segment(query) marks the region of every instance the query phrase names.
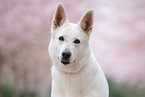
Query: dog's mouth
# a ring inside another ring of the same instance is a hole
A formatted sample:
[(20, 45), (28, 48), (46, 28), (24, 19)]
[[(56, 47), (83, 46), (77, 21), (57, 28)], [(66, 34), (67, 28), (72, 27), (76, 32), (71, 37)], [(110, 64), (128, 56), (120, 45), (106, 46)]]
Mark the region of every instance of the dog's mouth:
[[(63, 64), (66, 65), (70, 64), (70, 59), (67, 59), (63, 58), (60, 60), (58, 56), (58, 60)], [(75, 60), (71, 63), (73, 63), (77, 60)]]
[(62, 58), (61, 63), (65, 65), (71, 64), (70, 63), (69, 59), (63, 59)]
[(60, 60), (58, 56), (58, 60), (63, 64), (66, 65), (70, 64), (70, 60), (68, 59), (63, 58)]

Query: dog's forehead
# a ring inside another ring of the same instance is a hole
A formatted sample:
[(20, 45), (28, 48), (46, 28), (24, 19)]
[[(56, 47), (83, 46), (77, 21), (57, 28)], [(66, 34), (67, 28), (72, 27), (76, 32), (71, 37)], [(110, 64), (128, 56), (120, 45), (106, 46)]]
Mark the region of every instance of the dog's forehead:
[(59, 36), (65, 36), (71, 38), (84, 38), (86, 36), (84, 32), (83, 34), (81, 27), (80, 29), (80, 25), (79, 27), (78, 24), (70, 23), (66, 23), (68, 24), (64, 24), (60, 29), (58, 33), (59, 33)]

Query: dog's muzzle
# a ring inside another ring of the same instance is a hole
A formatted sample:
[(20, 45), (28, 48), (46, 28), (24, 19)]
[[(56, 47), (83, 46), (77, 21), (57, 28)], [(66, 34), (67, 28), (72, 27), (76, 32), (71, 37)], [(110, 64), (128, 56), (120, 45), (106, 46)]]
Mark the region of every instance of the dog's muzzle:
[(70, 62), (71, 52), (69, 51), (64, 51), (62, 52), (62, 56), (61, 63), (63, 63), (65, 65), (70, 64)]

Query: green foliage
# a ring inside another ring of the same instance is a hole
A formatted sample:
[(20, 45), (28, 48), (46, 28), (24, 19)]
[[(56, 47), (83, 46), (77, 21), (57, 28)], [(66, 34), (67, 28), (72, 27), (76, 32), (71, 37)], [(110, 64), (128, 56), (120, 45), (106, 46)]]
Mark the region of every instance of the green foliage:
[(12, 88), (8, 87), (2, 87), (1, 89), (0, 87), (0, 92), (2, 97), (14, 97), (14, 90)]
[(127, 83), (123, 83), (121, 84), (116, 82), (111, 79), (108, 79), (110, 95), (109, 97), (145, 97), (145, 92), (144, 91), (145, 89), (140, 89), (139, 90), (138, 85), (134, 86), (128, 86)]
[(24, 91), (18, 92), (14, 89), (8, 86), (4, 86), (0, 88), (0, 97), (38, 97), (36, 93), (28, 91)]
[(19, 96), (20, 97), (36, 97), (37, 96), (36, 93), (32, 92), (24, 91), (20, 93)]
[[(134, 86), (129, 86), (125, 83), (123, 83), (121, 84), (116, 82), (111, 79), (108, 79), (109, 87), (109, 89), (110, 93), (109, 91), (110, 96), (108, 97), (145, 97), (145, 89), (138, 89), (138, 85)], [(4, 86), (6, 87), (1, 87), (0, 90), (0, 97), (40, 97), (36, 94), (38, 93), (31, 92), (27, 90), (26, 90), (19, 92), (17, 91), (16, 93), (15, 89), (12, 88), (7, 86), (8, 87)], [(52, 97), (50, 96), (51, 94), (50, 92), (48, 96), (48, 97)], [(50, 91), (51, 93), (51, 88)]]

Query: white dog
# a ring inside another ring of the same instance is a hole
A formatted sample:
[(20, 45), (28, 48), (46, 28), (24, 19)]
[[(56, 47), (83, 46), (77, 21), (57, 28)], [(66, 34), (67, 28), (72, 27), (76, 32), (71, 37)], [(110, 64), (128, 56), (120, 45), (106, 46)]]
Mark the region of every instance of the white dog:
[(53, 20), (51, 34), (52, 32), (51, 41), (49, 45), (49, 51), (50, 55), (53, 65), (51, 69), (52, 71), (52, 88), (51, 97), (108, 97), (109, 93), (108, 86), (106, 79), (102, 70), (98, 64), (94, 56), (91, 51), (89, 44), (89, 41), (90, 35), (92, 31), (94, 19), (93, 10), (89, 10), (82, 18), (77, 24), (71, 23), (69, 21), (65, 12), (65, 10), (62, 4), (58, 4)]

